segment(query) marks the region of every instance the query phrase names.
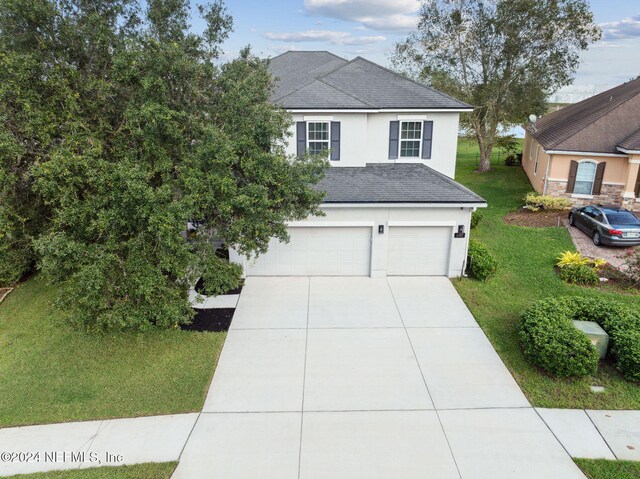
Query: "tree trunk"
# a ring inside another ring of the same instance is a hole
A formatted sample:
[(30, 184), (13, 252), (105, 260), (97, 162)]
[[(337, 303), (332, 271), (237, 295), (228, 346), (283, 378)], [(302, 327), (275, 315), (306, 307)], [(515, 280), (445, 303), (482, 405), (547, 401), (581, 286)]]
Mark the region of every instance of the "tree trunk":
[(488, 140), (478, 131), (476, 131), (476, 137), (478, 142), (480, 154), (480, 161), (476, 172), (487, 172), (491, 170), (491, 157), (493, 146), (493, 142)]

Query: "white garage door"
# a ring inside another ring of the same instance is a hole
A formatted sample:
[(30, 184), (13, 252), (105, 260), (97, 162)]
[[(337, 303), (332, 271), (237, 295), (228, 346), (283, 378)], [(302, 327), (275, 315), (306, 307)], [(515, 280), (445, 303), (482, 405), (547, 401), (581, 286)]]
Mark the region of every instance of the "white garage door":
[(452, 231), (451, 227), (390, 227), (388, 243), (388, 275), (447, 275)]
[(284, 243), (271, 239), (268, 252), (253, 261), (248, 261), (246, 274), (256, 276), (296, 276), (300, 275), (321, 276), (368, 276), (370, 272), (371, 228), (363, 227), (289, 227), (290, 243)]

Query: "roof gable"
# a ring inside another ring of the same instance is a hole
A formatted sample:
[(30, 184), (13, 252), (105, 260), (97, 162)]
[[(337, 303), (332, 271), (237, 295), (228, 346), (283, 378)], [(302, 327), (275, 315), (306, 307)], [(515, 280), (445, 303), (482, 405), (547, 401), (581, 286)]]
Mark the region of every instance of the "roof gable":
[(449, 109), (456, 110), (472, 108), (465, 103), (360, 57), (348, 61), (327, 52), (288, 52), (271, 60), (270, 67), (272, 74), (278, 79), (272, 100), (285, 108), (292, 109), (353, 109), (357, 108), (370, 109)]

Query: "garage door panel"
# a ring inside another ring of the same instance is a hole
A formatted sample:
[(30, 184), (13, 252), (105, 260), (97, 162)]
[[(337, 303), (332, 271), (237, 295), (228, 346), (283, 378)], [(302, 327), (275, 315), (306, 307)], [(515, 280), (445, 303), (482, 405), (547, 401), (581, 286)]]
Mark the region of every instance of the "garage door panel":
[(358, 275), (370, 275), (371, 228), (363, 227), (293, 227), (289, 229), (290, 240), (288, 244), (272, 239), (270, 243), (268, 252), (255, 260), (248, 262), (246, 274), (251, 276), (286, 275), (309, 275), (313, 276), (330, 275), (343, 276)]
[(389, 227), (388, 257), (388, 275), (413, 275), (417, 276), (428, 275), (447, 275), (449, 255), (452, 231), (450, 227)]

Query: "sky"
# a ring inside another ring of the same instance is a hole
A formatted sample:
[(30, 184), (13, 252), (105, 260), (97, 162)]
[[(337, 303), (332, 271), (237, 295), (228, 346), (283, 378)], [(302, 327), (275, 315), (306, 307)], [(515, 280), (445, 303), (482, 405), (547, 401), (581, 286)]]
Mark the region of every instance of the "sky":
[[(327, 50), (348, 59), (360, 56), (386, 66), (390, 65), (390, 55), (395, 43), (403, 39), (414, 27), (419, 0), (226, 0), (225, 4), (234, 21), (234, 30), (224, 45), (225, 56), (233, 58), (243, 46), (250, 45), (255, 53), (272, 57), (288, 50)], [(640, 2), (636, 0), (590, 0), (596, 22), (603, 28), (603, 39), (582, 54), (582, 62), (574, 82), (574, 89), (581, 89), (601, 91), (640, 75)], [(194, 18), (193, 30), (202, 29), (202, 23)]]

